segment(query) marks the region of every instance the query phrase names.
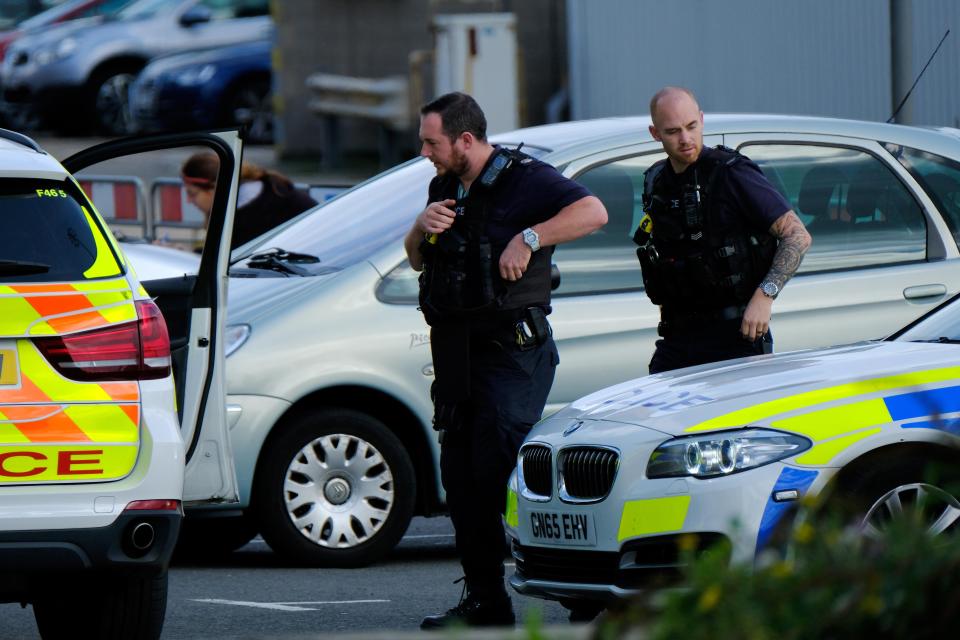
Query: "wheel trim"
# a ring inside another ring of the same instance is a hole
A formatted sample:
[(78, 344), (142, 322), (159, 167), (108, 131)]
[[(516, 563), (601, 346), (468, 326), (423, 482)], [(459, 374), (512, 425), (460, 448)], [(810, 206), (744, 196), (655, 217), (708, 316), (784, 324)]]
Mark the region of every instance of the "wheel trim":
[(388, 518), (395, 501), (395, 489), (391, 470), (381, 453), (370, 443), (353, 435), (343, 434), (331, 434), (313, 440), (296, 453), (286, 471), (283, 488), (287, 513), (295, 527), (306, 539), (319, 546), (338, 549), (351, 548), (367, 542), (377, 534)]
[(248, 124), (251, 136), (256, 140), (262, 140), (272, 136), (273, 124), (272, 98), (268, 93), (262, 95), (252, 88), (247, 88), (238, 94), (231, 115), (235, 124)]
[(891, 521), (909, 517), (913, 517), (926, 524), (928, 533), (934, 536), (942, 534), (960, 521), (960, 502), (952, 495), (936, 486), (923, 483), (913, 483), (896, 487), (882, 496), (870, 507), (861, 525), (862, 532), (869, 538), (878, 538)]
[(128, 102), (128, 89), (134, 78), (132, 74), (121, 73), (107, 78), (97, 90), (96, 103), (97, 112), (102, 123), (115, 131), (127, 132), (131, 129), (132, 119)]

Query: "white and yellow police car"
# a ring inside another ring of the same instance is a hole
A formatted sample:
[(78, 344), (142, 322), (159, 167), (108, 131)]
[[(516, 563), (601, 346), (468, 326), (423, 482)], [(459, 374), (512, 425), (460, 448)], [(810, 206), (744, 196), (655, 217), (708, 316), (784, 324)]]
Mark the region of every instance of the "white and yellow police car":
[[(0, 130), (0, 602), (31, 602), (43, 638), (151, 638), (159, 636), (166, 608), (167, 568), (180, 526), (184, 500), (237, 500), (229, 453), (223, 395), (222, 307), (227, 251), (219, 239), (229, 236), (240, 145), (235, 133), (129, 140), (93, 148), (64, 163), (74, 167), (143, 151), (186, 144), (208, 147), (220, 154), (225, 186), (211, 218), (211, 236), (197, 274), (166, 283), (162, 297), (154, 300), (137, 278), (100, 215), (67, 169), (22, 134)], [(173, 390), (180, 385), (179, 405)]]
[[(960, 494), (952, 484), (960, 475), (960, 299), (955, 299), (886, 340), (729, 361), (650, 376), (615, 386), (578, 400), (537, 425), (522, 446), (508, 492), (506, 519), (517, 569), (510, 582), (520, 593), (557, 600), (574, 609), (625, 596), (677, 574), (683, 560), (680, 548), (701, 549), (726, 538), (731, 544), (735, 561), (750, 562), (769, 545), (777, 528), (790, 527), (801, 497), (855, 496), (856, 522), (870, 535), (910, 506), (921, 507), (933, 533), (960, 529)], [(929, 462), (939, 461), (940, 481), (929, 479)]]

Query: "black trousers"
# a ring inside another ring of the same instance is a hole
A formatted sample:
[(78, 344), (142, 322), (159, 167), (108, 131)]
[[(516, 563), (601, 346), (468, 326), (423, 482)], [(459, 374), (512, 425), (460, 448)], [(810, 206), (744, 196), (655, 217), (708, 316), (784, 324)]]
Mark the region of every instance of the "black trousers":
[(559, 360), (555, 344), (550, 337), (545, 343), (527, 351), (520, 351), (516, 344), (474, 339), (471, 349), (471, 375), (469, 413), (465, 426), (458, 430), (445, 433), (441, 447), (441, 476), (455, 533), (456, 546), (470, 592), (481, 598), (503, 594), (504, 558), (507, 552), (502, 517), (505, 509), (507, 481), (515, 465), (519, 448), (534, 423), (540, 420)]
[(694, 331), (681, 331), (671, 332), (656, 342), (656, 348), (649, 365), (649, 373), (653, 374), (691, 366), (768, 353), (772, 353), (773, 347), (772, 335), (769, 330), (762, 338), (753, 341), (745, 340), (740, 332), (740, 320), (718, 323), (708, 328)]

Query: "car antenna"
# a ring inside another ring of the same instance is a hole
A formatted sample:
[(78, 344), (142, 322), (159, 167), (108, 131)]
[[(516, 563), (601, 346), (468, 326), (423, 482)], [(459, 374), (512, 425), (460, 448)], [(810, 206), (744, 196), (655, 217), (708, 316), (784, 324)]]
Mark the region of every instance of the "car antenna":
[(894, 112), (886, 122), (888, 123), (892, 123), (910, 96), (913, 90), (939, 50), (945, 40), (950, 33), (950, 29), (947, 29), (944, 35), (925, 65), (918, 75), (915, 81), (901, 101)]

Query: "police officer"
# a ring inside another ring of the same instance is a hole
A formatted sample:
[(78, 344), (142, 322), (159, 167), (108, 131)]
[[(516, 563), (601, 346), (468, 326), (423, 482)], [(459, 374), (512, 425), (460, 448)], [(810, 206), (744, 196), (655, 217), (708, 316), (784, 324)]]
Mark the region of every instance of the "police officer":
[(435, 410), (434, 423), (441, 437), (441, 473), (466, 583), (460, 603), (444, 613), (425, 618), (420, 627), (513, 625), (515, 617), (504, 584), (505, 535), (502, 522), (507, 482), (524, 436), (541, 416), (559, 359), (546, 316), (550, 311), (552, 246), (586, 235), (606, 223), (606, 212), (600, 201), (581, 186), (561, 176), (555, 169), (527, 155), (488, 144), (484, 114), (471, 96), (451, 92), (422, 107), (420, 126), (421, 154), (435, 164), (437, 175), (430, 184), (427, 207), (417, 218), (404, 242), (411, 266), (421, 271), (420, 306), (431, 329), (431, 344), (436, 379), (433, 389)]
[(646, 291), (651, 301), (661, 307), (660, 338), (648, 369), (651, 373), (773, 351), (769, 327), (773, 302), (797, 269), (812, 240), (787, 200), (768, 182), (757, 165), (739, 153), (725, 147), (703, 148), (703, 114), (693, 94), (685, 88), (667, 87), (656, 93), (650, 103), (650, 134), (662, 144), (668, 158), (655, 164), (645, 173), (644, 198), (645, 215), (635, 235)]

